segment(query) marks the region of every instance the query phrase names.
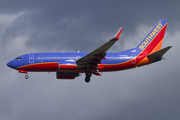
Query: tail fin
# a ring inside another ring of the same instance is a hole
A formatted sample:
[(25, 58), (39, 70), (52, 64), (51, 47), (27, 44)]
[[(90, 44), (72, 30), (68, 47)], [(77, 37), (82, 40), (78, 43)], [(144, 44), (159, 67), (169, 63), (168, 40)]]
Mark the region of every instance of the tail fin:
[(169, 21), (165, 19), (161, 19), (151, 31), (145, 38), (137, 47), (138, 51), (141, 53), (150, 54), (155, 52), (161, 49), (162, 44), (166, 28), (168, 22)]

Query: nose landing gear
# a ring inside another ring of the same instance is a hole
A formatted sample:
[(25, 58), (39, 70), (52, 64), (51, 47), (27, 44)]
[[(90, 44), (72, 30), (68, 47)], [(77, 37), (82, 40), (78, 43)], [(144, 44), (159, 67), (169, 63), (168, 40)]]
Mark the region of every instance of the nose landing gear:
[(27, 75), (25, 75), (25, 79), (28, 79), (30, 77)]
[(25, 74), (25, 79), (28, 79), (30, 77), (26, 74), (29, 72), (22, 70), (18, 70), (19, 73), (25, 73), (26, 75)]

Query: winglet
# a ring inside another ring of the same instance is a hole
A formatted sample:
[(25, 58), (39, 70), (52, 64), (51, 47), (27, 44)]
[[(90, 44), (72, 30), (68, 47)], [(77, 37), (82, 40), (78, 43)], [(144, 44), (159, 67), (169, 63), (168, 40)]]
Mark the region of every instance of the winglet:
[(112, 40), (118, 40), (120, 37), (123, 27), (120, 27), (119, 29)]

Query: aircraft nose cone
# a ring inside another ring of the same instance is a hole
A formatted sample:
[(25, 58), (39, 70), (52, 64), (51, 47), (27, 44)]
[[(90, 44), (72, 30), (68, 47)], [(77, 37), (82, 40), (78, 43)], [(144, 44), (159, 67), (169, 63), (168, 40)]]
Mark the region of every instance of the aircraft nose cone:
[(15, 62), (11, 61), (7, 63), (7, 66), (11, 68), (14, 68), (14, 63)]

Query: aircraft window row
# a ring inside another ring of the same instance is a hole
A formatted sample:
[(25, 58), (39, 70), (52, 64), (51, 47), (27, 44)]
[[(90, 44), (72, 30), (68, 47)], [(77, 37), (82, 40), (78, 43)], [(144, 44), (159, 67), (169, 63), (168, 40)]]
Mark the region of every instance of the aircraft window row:
[(75, 59), (79, 59), (79, 57), (38, 57), (35, 59), (73, 59), (71, 60)]
[[(75, 59), (79, 59), (79, 57), (38, 57), (35, 59), (70, 59), (74, 60)], [(126, 57), (107, 57), (107, 59), (129, 59)], [(22, 59), (22, 58), (21, 57), (21, 59)]]
[(109, 57), (106, 59), (129, 59), (126, 57)]
[(19, 60), (23, 58), (21, 57), (18, 57), (14, 59)]

